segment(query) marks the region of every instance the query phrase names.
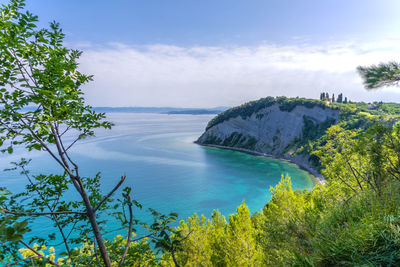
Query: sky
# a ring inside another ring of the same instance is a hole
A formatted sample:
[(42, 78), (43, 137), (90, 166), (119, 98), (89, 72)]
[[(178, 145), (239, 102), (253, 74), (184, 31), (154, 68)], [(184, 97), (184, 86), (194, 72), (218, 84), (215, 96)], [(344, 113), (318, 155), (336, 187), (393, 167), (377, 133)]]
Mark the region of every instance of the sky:
[(400, 102), (400, 88), (391, 87), (373, 91), (366, 91), (356, 70), (359, 65), (369, 65), (389, 61), (400, 61), (400, 0), (196, 0), (83, 0), (27, 0), (27, 9), (39, 16), (40, 27), (46, 27), (50, 21), (57, 20), (66, 34), (65, 45), (71, 48), (78, 48), (84, 52), (80, 60), (80, 71), (94, 75), (94, 81), (84, 86), (86, 101), (93, 106), (154, 106), (201, 107), (234, 106), (266, 96), (278, 96), (318, 98), (322, 91), (337, 94), (342, 93), (352, 101), (389, 101)]

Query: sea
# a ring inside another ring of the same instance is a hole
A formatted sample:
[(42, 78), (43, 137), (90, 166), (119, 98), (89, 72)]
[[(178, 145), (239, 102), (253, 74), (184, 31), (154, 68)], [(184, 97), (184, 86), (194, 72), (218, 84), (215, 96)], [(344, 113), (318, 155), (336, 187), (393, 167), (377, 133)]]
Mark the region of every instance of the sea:
[[(126, 180), (121, 188), (128, 186), (132, 188), (132, 198), (138, 201), (144, 207), (140, 210), (135, 208), (134, 214), (144, 220), (151, 220), (150, 208), (166, 214), (176, 211), (179, 220), (184, 220), (196, 213), (199, 215), (204, 214), (208, 219), (214, 210), (218, 210), (225, 216), (235, 213), (238, 206), (244, 201), (252, 213), (262, 210), (271, 197), (270, 188), (276, 186), (283, 175), (290, 175), (294, 189), (311, 189), (316, 182), (311, 175), (294, 164), (273, 158), (252, 155), (236, 151), (201, 146), (193, 142), (203, 133), (207, 124), (215, 115), (189, 115), (185, 114), (175, 115), (143, 113), (109, 113), (106, 118), (115, 124), (111, 130), (98, 130), (95, 136), (78, 142), (70, 151), (71, 156), (78, 165), (82, 176), (92, 177), (101, 172), (101, 191), (106, 194), (116, 185), (122, 175), (126, 175)], [(56, 173), (61, 175), (62, 169), (43, 151), (27, 151), (23, 148), (16, 148), (13, 154), (0, 154), (0, 170), (11, 168), (11, 162), (16, 162), (23, 158), (31, 159), (29, 167), (31, 175)], [(0, 187), (5, 187), (13, 193), (20, 192), (29, 181), (17, 171), (0, 171)], [(41, 221), (40, 226), (32, 226), (33, 230), (44, 235), (50, 231), (53, 225)], [(72, 199), (77, 198), (77, 193), (70, 191), (66, 197)], [(117, 223), (111, 220), (108, 228), (118, 228)], [(114, 198), (121, 198), (121, 189), (114, 193)], [(67, 143), (74, 139), (70, 136), (65, 136)]]

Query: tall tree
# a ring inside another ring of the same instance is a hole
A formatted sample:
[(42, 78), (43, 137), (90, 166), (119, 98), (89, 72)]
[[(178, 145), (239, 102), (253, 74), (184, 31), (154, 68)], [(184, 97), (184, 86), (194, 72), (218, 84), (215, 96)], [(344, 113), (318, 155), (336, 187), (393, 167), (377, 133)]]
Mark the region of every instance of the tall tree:
[[(110, 203), (110, 198), (125, 180), (125, 176), (121, 177), (113, 188), (105, 194), (100, 193), (100, 176), (86, 177), (81, 175), (81, 168), (70, 154), (71, 148), (80, 140), (93, 136), (97, 128), (111, 129), (112, 124), (105, 120), (105, 113), (95, 113), (91, 107), (85, 104), (81, 86), (92, 80), (92, 76), (81, 73), (78, 69), (78, 60), (83, 52), (66, 48), (63, 44), (64, 35), (58, 23), (52, 22), (49, 29), (37, 29), (37, 17), (28, 12), (23, 13), (24, 0), (13, 0), (7, 5), (0, 7), (0, 144), (2, 152), (12, 153), (15, 146), (22, 146), (29, 150), (45, 151), (58, 165), (64, 174), (60, 175), (40, 175), (32, 176), (27, 169), (28, 159), (14, 164), (29, 181), (26, 192), (11, 197), (5, 189), (0, 190), (0, 245), (4, 251), (20, 246), (24, 246), (40, 258), (41, 254), (23, 240), (23, 234), (30, 230), (26, 224), (36, 217), (50, 217), (62, 237), (67, 252), (71, 255), (71, 250), (69, 246), (70, 238), (65, 231), (71, 224), (79, 228), (82, 234), (80, 240), (84, 238), (94, 239), (95, 253), (99, 250), (104, 266), (111, 266), (111, 260), (103, 236), (99, 218), (100, 214)], [(137, 222), (133, 216), (132, 210), (133, 206), (142, 207), (130, 197), (131, 188), (124, 188), (121, 202), (128, 214), (124, 216), (117, 213), (128, 230), (126, 246), (118, 261), (122, 266), (131, 242), (133, 224)], [(168, 223), (176, 218), (176, 214), (165, 216), (154, 212), (156, 223), (148, 228), (155, 237), (162, 232), (164, 237), (168, 237)], [(79, 201), (69, 201), (62, 196), (71, 185)], [(19, 200), (26, 200), (31, 199), (31, 203), (20, 205)], [(163, 242), (162, 238), (158, 236), (155, 242)], [(57, 265), (54, 261), (48, 263)]]
[[(77, 192), (82, 199), (85, 209), (82, 213), (86, 216), (89, 221), (105, 265), (111, 267), (111, 262), (101, 235), (96, 213), (109, 196), (121, 185), (125, 178), (121, 178), (116, 187), (103, 199), (96, 199), (88, 193), (78, 166), (69, 153), (71, 147), (78, 141), (93, 135), (96, 128), (111, 129), (111, 123), (104, 121), (105, 114), (93, 112), (90, 106), (85, 105), (82, 92), (80, 86), (92, 80), (92, 76), (80, 73), (77, 69), (78, 65), (77, 60), (81, 55), (80, 51), (68, 49), (63, 46), (64, 35), (58, 24), (54, 22), (50, 24), (50, 29), (36, 29), (37, 17), (28, 12), (21, 13), (25, 3), (21, 0), (13, 0), (10, 4), (1, 8), (0, 29), (0, 87), (0, 102), (2, 106), (0, 116), (0, 130), (3, 142), (8, 147), (2, 150), (12, 153), (14, 145), (23, 145), (29, 150), (35, 149), (46, 151), (67, 174)], [(66, 133), (73, 130), (77, 133), (73, 142), (66, 143), (63, 137)], [(50, 211), (56, 221), (58, 214), (54, 211)]]
[(341, 92), (338, 96), (337, 101), (338, 103), (342, 103), (343, 101), (343, 95)]

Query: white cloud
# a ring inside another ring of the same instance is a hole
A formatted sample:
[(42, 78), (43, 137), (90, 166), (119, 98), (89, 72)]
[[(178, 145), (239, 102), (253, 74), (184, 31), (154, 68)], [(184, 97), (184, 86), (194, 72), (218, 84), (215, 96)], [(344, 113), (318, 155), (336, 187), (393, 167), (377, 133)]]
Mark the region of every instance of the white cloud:
[(317, 98), (322, 90), (335, 93), (342, 92), (352, 100), (372, 101), (376, 100), (391, 101), (400, 101), (400, 89), (390, 88), (372, 92), (365, 91), (356, 70), (356, 66), (396, 60), (400, 62), (400, 47), (397, 46), (398, 40), (387, 40), (383, 42), (359, 44), (355, 43), (331, 44), (324, 46), (282, 46), (269, 44), (253, 47), (206, 47), (202, 46), (182, 47), (167, 45), (130, 46), (123, 44), (115, 43), (102, 47), (84, 44), (84, 53), (81, 59), (81, 71), (95, 75), (94, 81), (84, 87), (88, 103), (95, 106), (160, 106), (205, 107), (235, 105), (262, 97), (284, 95)]

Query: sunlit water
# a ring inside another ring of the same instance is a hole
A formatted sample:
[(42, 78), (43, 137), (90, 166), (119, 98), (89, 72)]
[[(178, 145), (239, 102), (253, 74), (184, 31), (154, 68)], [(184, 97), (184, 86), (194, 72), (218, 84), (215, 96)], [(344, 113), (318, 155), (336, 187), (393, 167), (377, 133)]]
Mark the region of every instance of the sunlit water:
[[(193, 143), (201, 134), (212, 115), (175, 115), (124, 113), (110, 113), (107, 118), (116, 124), (112, 130), (100, 130), (95, 137), (78, 143), (72, 151), (72, 155), (79, 165), (81, 174), (92, 176), (100, 171), (102, 175), (101, 189), (105, 192), (112, 189), (122, 174), (127, 176), (124, 186), (132, 186), (133, 196), (146, 208), (150, 207), (164, 213), (177, 212), (182, 220), (195, 213), (209, 215), (217, 208), (225, 216), (235, 212), (236, 207), (245, 201), (252, 212), (259, 211), (270, 198), (269, 188), (277, 184), (282, 174), (291, 176), (293, 187), (297, 189), (312, 188), (314, 181), (310, 175), (293, 164), (275, 159), (251, 155), (234, 151), (203, 147)], [(16, 161), (22, 157), (31, 158), (30, 170), (34, 173), (61, 173), (60, 167), (54, 164), (45, 152), (26, 152), (18, 150), (12, 155), (1, 155), (0, 169), (9, 168), (9, 161)], [(16, 172), (0, 172), (0, 184), (17, 193), (28, 181)], [(49, 226), (41, 225), (40, 229), (44, 234)], [(122, 192), (116, 191), (117, 197)], [(143, 213), (145, 217), (151, 214)]]

